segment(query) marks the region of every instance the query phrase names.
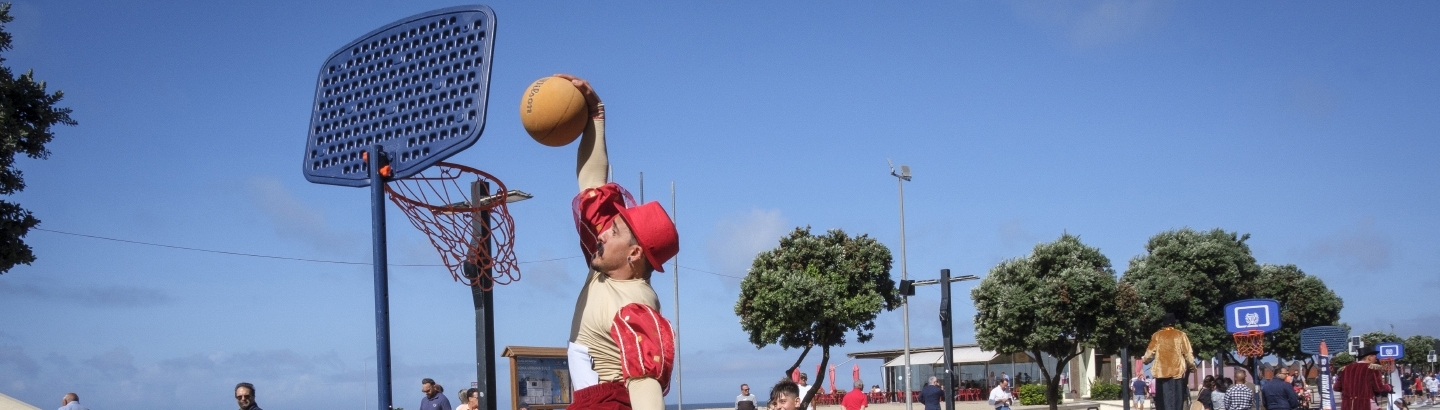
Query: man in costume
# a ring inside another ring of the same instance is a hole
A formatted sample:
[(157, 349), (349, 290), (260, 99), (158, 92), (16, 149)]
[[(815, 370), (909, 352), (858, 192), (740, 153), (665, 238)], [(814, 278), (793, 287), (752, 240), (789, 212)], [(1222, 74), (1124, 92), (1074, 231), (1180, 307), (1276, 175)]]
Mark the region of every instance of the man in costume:
[(1191, 345), (1186, 334), (1174, 328), (1177, 322), (1174, 314), (1166, 313), (1161, 322), (1162, 329), (1153, 334), (1143, 359), (1145, 363), (1152, 363), (1151, 373), (1155, 380), (1155, 410), (1183, 410), (1185, 402), (1189, 400), (1186, 380), (1188, 373), (1196, 365)]
[(674, 358), (674, 334), (667, 320), (660, 315), (657, 296), (650, 284), (651, 272), (663, 271), (663, 264), (678, 253), (678, 234), (672, 221), (656, 201), (636, 206), (628, 192), (608, 179), (609, 166), (604, 134), (604, 106), (587, 81), (572, 76), (556, 75), (570, 80), (585, 96), (592, 117), (582, 137), (577, 157), (577, 176), (580, 192), (571, 203), (582, 250), (591, 267), (577, 299), (568, 346), (568, 364), (575, 394), (569, 410), (664, 410), (663, 396), (668, 390)]
[(1382, 380), (1383, 366), (1376, 364), (1377, 351), (1372, 347), (1364, 347), (1359, 354), (1359, 360), (1342, 368), (1333, 390), (1342, 393), (1341, 410), (1370, 410), (1375, 403), (1374, 399), (1378, 395), (1393, 393), (1393, 388)]

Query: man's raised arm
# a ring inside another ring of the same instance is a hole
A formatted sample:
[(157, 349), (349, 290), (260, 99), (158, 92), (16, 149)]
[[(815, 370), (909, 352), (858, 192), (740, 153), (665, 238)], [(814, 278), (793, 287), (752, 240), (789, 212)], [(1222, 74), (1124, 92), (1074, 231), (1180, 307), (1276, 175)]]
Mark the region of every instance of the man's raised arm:
[(585, 96), (587, 105), (591, 118), (584, 131), (577, 154), (577, 163), (576, 170), (579, 187), (581, 191), (603, 185), (608, 182), (609, 163), (604, 134), (604, 106), (597, 94), (586, 80), (567, 74), (556, 74), (557, 77), (569, 80)]

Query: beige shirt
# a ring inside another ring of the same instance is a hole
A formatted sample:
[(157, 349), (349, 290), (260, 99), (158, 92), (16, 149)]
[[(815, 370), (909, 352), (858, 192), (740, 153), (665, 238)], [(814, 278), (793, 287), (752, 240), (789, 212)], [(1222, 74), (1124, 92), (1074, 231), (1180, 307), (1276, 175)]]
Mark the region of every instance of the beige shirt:
[[(577, 299), (569, 342), (586, 347), (591, 360), (592, 368), (602, 382), (623, 380), (619, 349), (610, 333), (616, 315), (622, 307), (632, 303), (639, 303), (659, 310), (658, 297), (647, 279), (614, 280), (592, 269)], [(627, 380), (633, 410), (664, 410), (663, 393), (658, 381), (652, 378)], [(587, 386), (584, 382), (576, 379), (575, 386)], [(576, 372), (572, 372), (572, 377), (577, 377)]]

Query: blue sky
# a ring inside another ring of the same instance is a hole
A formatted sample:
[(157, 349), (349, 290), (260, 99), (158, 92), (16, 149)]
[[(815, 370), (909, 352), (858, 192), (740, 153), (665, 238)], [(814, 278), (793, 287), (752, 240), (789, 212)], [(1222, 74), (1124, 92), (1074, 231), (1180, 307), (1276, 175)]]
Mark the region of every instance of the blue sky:
[[(799, 353), (749, 345), (732, 312), (739, 280), (699, 270), (741, 277), (751, 258), (796, 225), (871, 235), (899, 250), (896, 192), (885, 158), (914, 167), (915, 181), (906, 186), (910, 276), (936, 277), (940, 268), (976, 274), (1069, 231), (1106, 253), (1121, 272), (1154, 233), (1182, 227), (1243, 231), (1260, 262), (1295, 265), (1322, 278), (1347, 301), (1341, 318), (1358, 329), (1435, 334), (1440, 322), (1432, 297), (1440, 291), (1437, 195), (1440, 111), (1439, 3), (1096, 2), (959, 2), (889, 5), (833, 2), (645, 3), (495, 2), (499, 23), (488, 123), (482, 141), (452, 160), (487, 170), (537, 198), (512, 207), (522, 262), (579, 255), (569, 215), (575, 149), (542, 147), (523, 134), (515, 108), (523, 88), (536, 78), (563, 71), (591, 79), (607, 103), (614, 178), (638, 193), (637, 174), (644, 171), (650, 200), (677, 186), (681, 276), (681, 326), (685, 402), (728, 401), (739, 382), (765, 386)], [(359, 262), (369, 261), (369, 213), (366, 190), (308, 184), (298, 168), (317, 72), (326, 55), (358, 36), (404, 16), (455, 4), (417, 1), (209, 2), (15, 1), (14, 46), (5, 63), (63, 90), (80, 126), (59, 129), (48, 160), (20, 160), (29, 188), (12, 198), (35, 212), (45, 229), (227, 251)], [(48, 407), (70, 390), (96, 409), (223, 408), (236, 381), (256, 382), (261, 406), (374, 408), (374, 355), (370, 268), (208, 254), (36, 232), (27, 237), (39, 260), (0, 276), (0, 392)], [(423, 376), (435, 378), (454, 392), (473, 379), (473, 317), (468, 292), (439, 268), (394, 268), (390, 274), (396, 404), (413, 408)], [(585, 265), (579, 259), (524, 264), (524, 279), (498, 291), (498, 345), (562, 346)], [(393, 263), (435, 263), (435, 250), (391, 208), (390, 258)], [(938, 292), (925, 287), (913, 301), (913, 345), (939, 345)], [(842, 346), (831, 354), (901, 346), (899, 311), (881, 315), (873, 342)], [(671, 315), (673, 275), (653, 279)], [(865, 376), (878, 382), (880, 362), (860, 361)], [(973, 340), (971, 326), (956, 326), (958, 341)], [(958, 303), (957, 317), (974, 315), (968, 303)]]

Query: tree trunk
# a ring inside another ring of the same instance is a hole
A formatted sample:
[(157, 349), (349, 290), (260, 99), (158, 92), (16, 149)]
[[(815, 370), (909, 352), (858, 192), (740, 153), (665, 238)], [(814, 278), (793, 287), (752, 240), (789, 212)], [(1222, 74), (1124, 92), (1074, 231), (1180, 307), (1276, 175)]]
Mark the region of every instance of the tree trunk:
[(798, 366), (802, 364), (804, 358), (807, 356), (813, 345), (807, 345), (795, 363), (789, 368), (785, 371), (784, 376), (786, 378), (790, 378), (792, 374)]
[[(1061, 394), (1060, 387), (1060, 380), (1065, 364), (1076, 356), (1078, 356), (1078, 353), (1057, 359), (1053, 376), (1043, 362), (1043, 353), (1037, 350), (1032, 350), (1030, 354), (1037, 363), (1046, 384), (1046, 400), (1050, 410), (1057, 410), (1060, 403)], [(1013, 386), (1016, 390), (1018, 394), (1018, 386)]]
[[(802, 399), (799, 410), (804, 410), (808, 409), (813, 397), (822, 389), (818, 387), (822, 386), (825, 379), (825, 370), (828, 366), (829, 354), (829, 346), (822, 346), (822, 360), (820, 369), (809, 391)], [(808, 353), (809, 348), (805, 349)]]

